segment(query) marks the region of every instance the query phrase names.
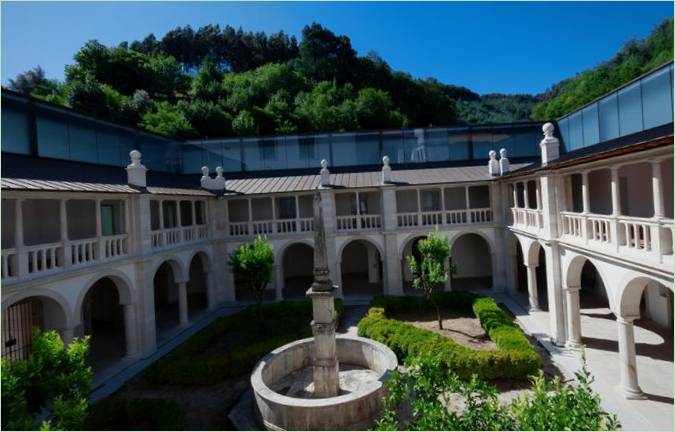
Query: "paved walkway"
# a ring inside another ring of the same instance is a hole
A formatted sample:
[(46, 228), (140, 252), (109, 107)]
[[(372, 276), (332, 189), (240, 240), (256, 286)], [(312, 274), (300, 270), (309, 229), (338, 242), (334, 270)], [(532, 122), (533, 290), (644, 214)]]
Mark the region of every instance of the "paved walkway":
[[(673, 353), (672, 336), (664, 338), (662, 334), (639, 323), (635, 327), (635, 338), (637, 346), (637, 363), (639, 382), (643, 391), (648, 395), (648, 400), (626, 400), (618, 389), (619, 379), (619, 367), (617, 333), (617, 325), (610, 313), (609, 309), (581, 309), (581, 315), (583, 340), (586, 344), (587, 366), (595, 378), (592, 388), (601, 396), (604, 408), (608, 411), (617, 414), (624, 430), (673, 430)], [(581, 366), (581, 352), (554, 346), (548, 339), (549, 317), (547, 312), (528, 313), (523, 306), (511, 297), (503, 294), (494, 296), (512, 312), (525, 331), (535, 337), (544, 345), (551, 355), (554, 362), (569, 380)]]

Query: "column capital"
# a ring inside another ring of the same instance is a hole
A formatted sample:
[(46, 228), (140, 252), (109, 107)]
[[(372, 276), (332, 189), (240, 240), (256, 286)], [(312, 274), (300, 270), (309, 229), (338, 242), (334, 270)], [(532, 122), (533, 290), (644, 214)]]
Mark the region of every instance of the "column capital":
[(579, 286), (571, 286), (563, 285), (563, 290), (566, 291), (572, 292), (576, 292), (580, 291), (581, 287)]
[(616, 315), (617, 324), (618, 323), (625, 325), (629, 325), (627, 324), (633, 325), (634, 320), (639, 318), (639, 316), (637, 315), (628, 315), (626, 316)]

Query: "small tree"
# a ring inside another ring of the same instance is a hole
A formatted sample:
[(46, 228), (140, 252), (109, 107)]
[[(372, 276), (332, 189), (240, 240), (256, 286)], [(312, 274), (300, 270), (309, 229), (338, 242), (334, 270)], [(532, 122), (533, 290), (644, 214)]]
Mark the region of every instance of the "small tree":
[[(81, 430), (88, 411), (88, 400), (93, 372), (87, 363), (89, 344), (88, 337), (74, 340), (66, 347), (56, 331), (38, 332), (33, 335), (32, 354), (27, 360), (2, 360), (2, 430), (36, 430), (38, 426), (42, 430)], [(44, 412), (48, 413), (49, 420), (37, 426), (35, 418)]]
[(237, 248), (231, 257), (230, 264), (234, 273), (242, 277), (245, 283), (252, 292), (256, 305), (256, 310), (259, 318), (262, 322), (262, 302), (265, 289), (272, 279), (272, 274), (274, 262), (274, 256), (272, 247), (266, 241), (263, 237), (258, 236), (253, 243), (246, 243)]
[[(445, 283), (449, 277), (445, 264), (450, 255), (450, 247), (446, 238), (439, 235), (437, 229), (433, 232), (429, 232), (428, 237), (418, 242), (418, 247), (421, 257), (420, 262), (413, 256), (408, 256), (407, 260), (409, 268), (413, 276), (413, 284), (414, 288), (423, 290), (427, 299), (432, 303), (436, 311), (437, 315), (439, 329), (443, 330), (440, 308), (433, 294), (437, 287)], [(449, 270), (454, 273), (454, 266)]]

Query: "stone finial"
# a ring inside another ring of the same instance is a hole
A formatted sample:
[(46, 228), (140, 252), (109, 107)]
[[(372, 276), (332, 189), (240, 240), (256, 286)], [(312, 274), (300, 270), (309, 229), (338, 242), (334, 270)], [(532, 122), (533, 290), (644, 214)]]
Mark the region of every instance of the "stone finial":
[(504, 175), (508, 173), (510, 170), (510, 164), (509, 160), (507, 156), (507, 151), (505, 148), (501, 148), (499, 152), (500, 156), (499, 163), (499, 169), (500, 175)]
[(328, 167), (328, 162), (326, 159), (322, 159), (320, 163), (322, 168), (321, 167), (320, 176), (320, 186), (322, 187), (326, 187), (330, 185), (330, 173), (327, 167)]
[(141, 187), (147, 187), (146, 176), (147, 169), (141, 162), (141, 155), (140, 151), (133, 149), (129, 154), (131, 163), (126, 167), (127, 174), (128, 180), (128, 184), (131, 185)]
[(389, 157), (385, 155), (382, 159), (383, 165), (382, 169), (381, 180), (382, 184), (390, 183), (391, 181), (391, 175), (392, 169), (389, 164), (390, 163), (390, 159)]
[(226, 187), (226, 181), (223, 175), (223, 168), (219, 166), (216, 169), (217, 174), (215, 178), (210, 177), (209, 172), (209, 168), (205, 166), (201, 168), (202, 176), (200, 182), (202, 188), (210, 190), (219, 191), (224, 191)]
[(555, 127), (553, 123), (548, 122), (543, 125), (542, 129), (544, 136), (540, 143), (541, 153), (541, 160), (542, 166), (546, 166), (550, 162), (560, 157), (560, 144), (558, 139), (554, 135)]
[(499, 163), (496, 159), (497, 154), (494, 150), (490, 150), (489, 153), (488, 171), (490, 176), (495, 176), (499, 175)]

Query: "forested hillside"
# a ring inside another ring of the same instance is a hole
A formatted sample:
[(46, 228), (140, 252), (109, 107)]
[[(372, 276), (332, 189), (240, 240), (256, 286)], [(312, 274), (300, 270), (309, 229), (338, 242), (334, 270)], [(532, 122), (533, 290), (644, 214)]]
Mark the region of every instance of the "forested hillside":
[(48, 80), (39, 66), (8, 81), (11, 89), (92, 115), (136, 126), (175, 138), (206, 138), (304, 132), (498, 123), (555, 118), (575, 108), (666, 61), (673, 58), (672, 19), (658, 26), (652, 35), (643, 41), (631, 41), (611, 60), (574, 78), (558, 83), (542, 95), (479, 95), (469, 89), (439, 82), (435, 78), (416, 79), (404, 72), (392, 70), (385, 60), (374, 53), (358, 57), (347, 36), (335, 34), (318, 24), (305, 26), (300, 42), (282, 32), (267, 35), (211, 25), (194, 30), (188, 26), (174, 29), (159, 39), (151, 34), (142, 40), (121, 43), (118, 47), (105, 46), (94, 40), (88, 42), (74, 55), (73, 64), (66, 66), (64, 82)]
[(643, 40), (631, 40), (610, 60), (595, 67), (579, 74), (575, 77), (560, 82), (541, 95), (542, 101), (533, 107), (532, 118), (536, 120), (544, 120), (559, 117), (576, 109), (631, 80), (673, 59), (673, 19), (668, 19), (659, 24), (649, 36)]
[[(468, 89), (441, 83), (434, 79), (416, 80), (406, 73), (394, 70), (375, 53), (358, 57), (347, 36), (337, 35), (317, 24), (304, 27), (300, 43), (282, 32), (269, 35), (236, 30), (231, 27), (205, 26), (195, 31), (189, 27), (177, 28), (158, 39), (152, 34), (140, 41), (125, 42), (115, 47), (104, 46), (96, 41), (89, 41), (74, 56), (74, 63), (66, 67), (65, 82), (45, 80), (44, 71), (38, 67), (10, 81), (10, 88), (96, 116), (139, 126), (155, 132), (179, 138), (241, 136), (262, 134), (449, 125), (468, 122), (480, 123), (522, 120), (528, 117), (528, 108), (522, 108), (519, 96), (513, 108), (509, 106), (509, 96), (499, 96), (499, 110), (483, 105), (481, 97)], [(457, 101), (467, 105), (458, 107)]]

